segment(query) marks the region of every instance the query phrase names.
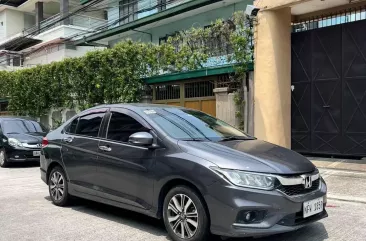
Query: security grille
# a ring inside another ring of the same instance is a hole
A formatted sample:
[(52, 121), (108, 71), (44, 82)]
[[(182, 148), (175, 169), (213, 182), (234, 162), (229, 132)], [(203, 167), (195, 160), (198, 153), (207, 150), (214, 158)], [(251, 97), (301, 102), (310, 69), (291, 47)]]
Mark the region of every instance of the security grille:
[(334, 13), (327, 15), (314, 16), (310, 18), (293, 22), (292, 25), (292, 32), (300, 32), (307, 31), (320, 28), (328, 27), (336, 25), (364, 20), (366, 19), (366, 6), (363, 6), (355, 8), (351, 8)]
[(213, 90), (215, 87), (215, 85), (213, 81), (201, 81), (199, 82), (186, 83), (185, 86), (185, 98), (190, 98), (203, 97), (214, 96)]
[(176, 99), (180, 99), (180, 85), (176, 84), (171, 84), (167, 85), (159, 85), (155, 86), (155, 92), (156, 96), (155, 99), (158, 100), (165, 100)]

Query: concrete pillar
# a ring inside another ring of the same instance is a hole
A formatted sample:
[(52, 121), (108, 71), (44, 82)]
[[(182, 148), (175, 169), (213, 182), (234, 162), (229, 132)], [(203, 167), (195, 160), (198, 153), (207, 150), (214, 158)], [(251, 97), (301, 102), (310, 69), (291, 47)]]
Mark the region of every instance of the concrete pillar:
[[(62, 19), (69, 15), (69, 0), (60, 0), (60, 15), (61, 19)], [(65, 19), (60, 23), (64, 25), (68, 25), (70, 24), (70, 20), (71, 19), (67, 18)]]
[(227, 88), (217, 88), (213, 90), (215, 94), (216, 100), (216, 118), (217, 118), (233, 126), (239, 127), (238, 126), (238, 122), (236, 116), (237, 107), (235, 104), (234, 99), (234, 95), (233, 93), (229, 93), (229, 88), (225, 87)]
[(255, 64), (254, 97), (255, 104), (254, 109), (254, 135), (258, 138), (289, 148), (291, 147), (291, 13), (290, 8), (285, 8), (278, 10), (271, 10), (258, 12), (258, 24), (256, 28)]
[(36, 2), (35, 5), (35, 11), (36, 25), (38, 30), (40, 30), (41, 26), (41, 21), (43, 21), (43, 2)]

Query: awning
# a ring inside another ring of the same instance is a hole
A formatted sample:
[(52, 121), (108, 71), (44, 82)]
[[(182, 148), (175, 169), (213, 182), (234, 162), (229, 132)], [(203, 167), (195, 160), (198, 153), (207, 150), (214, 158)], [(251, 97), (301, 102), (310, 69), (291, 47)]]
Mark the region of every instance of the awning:
[(0, 45), (0, 49), (4, 50), (15, 51), (19, 51), (28, 48), (41, 42), (43, 41), (41, 40), (30, 37), (24, 37), (20, 36), (18, 37), (12, 38), (9, 40), (1, 43)]
[(1, 5), (5, 5), (15, 7), (17, 7), (27, 1), (28, 0), (1, 0), (0, 3)]

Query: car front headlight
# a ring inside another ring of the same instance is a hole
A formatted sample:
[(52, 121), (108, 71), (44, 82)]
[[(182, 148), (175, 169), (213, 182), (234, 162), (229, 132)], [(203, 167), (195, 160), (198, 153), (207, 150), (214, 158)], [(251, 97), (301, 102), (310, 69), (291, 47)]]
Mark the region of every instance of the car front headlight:
[(252, 188), (266, 190), (273, 190), (275, 187), (275, 183), (276, 179), (274, 176), (258, 173), (247, 172), (236, 170), (224, 169), (213, 167), (212, 169), (222, 177), (226, 179), (233, 184), (237, 186)]
[(23, 146), (21, 142), (18, 140), (14, 138), (9, 138), (8, 141), (9, 145), (13, 147), (21, 147)]

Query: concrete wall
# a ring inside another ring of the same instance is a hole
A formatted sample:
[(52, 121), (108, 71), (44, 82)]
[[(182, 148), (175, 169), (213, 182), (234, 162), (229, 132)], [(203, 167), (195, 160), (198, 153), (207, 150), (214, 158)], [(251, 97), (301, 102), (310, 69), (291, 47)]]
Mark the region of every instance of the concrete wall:
[[(152, 33), (153, 43), (158, 44), (159, 42), (159, 38), (164, 37), (168, 34), (172, 34), (177, 31), (180, 31), (188, 29), (192, 27), (203, 27), (209, 25), (216, 20), (220, 18), (227, 19), (231, 17), (234, 12), (242, 10), (245, 10), (246, 6), (254, 1), (244, 0), (242, 2), (233, 4), (217, 9), (206, 12), (195, 16), (180, 20), (172, 22), (168, 24), (149, 29), (144, 32)], [(123, 39), (129, 38), (135, 41), (150, 42), (150, 35), (142, 33), (134, 33), (123, 38), (109, 42), (112, 46)]]
[(5, 15), (5, 11), (1, 11), (3, 12), (0, 12), (0, 41), (4, 39), (6, 35), (6, 26)]
[(37, 65), (41, 65), (51, 63), (57, 61), (61, 61), (67, 58), (80, 57), (84, 55), (88, 52), (97, 50), (104, 49), (103, 47), (86, 47), (84, 46), (76, 47), (76, 49), (67, 49), (65, 45), (61, 44), (62, 45), (57, 45), (48, 47), (38, 52), (27, 57), (24, 62), (24, 66), (27, 67), (31, 67)]
[(236, 105), (234, 101), (234, 93), (229, 93), (229, 89), (227, 88), (215, 88), (214, 91), (216, 99), (216, 117), (221, 120), (233, 126), (238, 127), (239, 127), (239, 121), (236, 117), (236, 112), (238, 111), (238, 107)]
[(35, 16), (27, 13), (24, 13), (24, 28), (27, 29), (32, 27), (36, 25), (36, 21)]
[(55, 61), (60, 61), (64, 59), (65, 57), (65, 50), (64, 46), (52, 46), (44, 49), (39, 52), (37, 52), (34, 54), (27, 56), (25, 60), (24, 61), (24, 66), (27, 67), (31, 67), (37, 65), (42, 65), (54, 62)]
[(258, 16), (258, 24), (256, 29), (255, 68), (254, 93), (254, 98), (255, 104), (254, 109), (254, 133), (256, 137), (282, 146), (291, 147), (291, 33), (290, 29), (291, 25), (291, 15), (290, 8), (283, 8), (283, 9), (271, 11), (261, 11)]
[(5, 28), (6, 33), (6, 37), (22, 32), (24, 29), (24, 14), (21, 12), (16, 11), (7, 9), (3, 12), (5, 12), (6, 30)]
[(65, 122), (80, 112), (77, 108), (73, 109), (65, 108), (52, 108), (47, 115), (44, 115), (39, 118), (39, 121), (45, 126), (51, 129), (53, 129), (57, 128), (60, 124)]

